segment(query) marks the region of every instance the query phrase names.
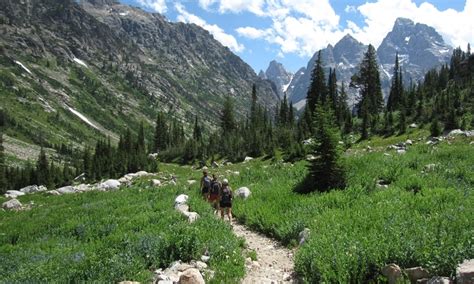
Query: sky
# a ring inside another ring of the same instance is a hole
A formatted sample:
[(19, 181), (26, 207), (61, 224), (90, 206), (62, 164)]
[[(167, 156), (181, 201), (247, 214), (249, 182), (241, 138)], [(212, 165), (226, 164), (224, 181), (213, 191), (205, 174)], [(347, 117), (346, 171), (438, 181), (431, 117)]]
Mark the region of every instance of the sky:
[(172, 22), (194, 23), (209, 31), (219, 42), (228, 47), (258, 72), (266, 69), (271, 60), (282, 62), (287, 70), (295, 72), (306, 64), (314, 53), (330, 44), (335, 45), (345, 34), (350, 34), (363, 43), (378, 47), (386, 35), (392, 28), (397, 17), (409, 18), (418, 23), (423, 23), (434, 27), (443, 37), (445, 41), (455, 47), (460, 46), (465, 50), (468, 43), (474, 44), (474, 0), (305, 0), (122, 0), (120, 2), (143, 8), (148, 11), (161, 13)]

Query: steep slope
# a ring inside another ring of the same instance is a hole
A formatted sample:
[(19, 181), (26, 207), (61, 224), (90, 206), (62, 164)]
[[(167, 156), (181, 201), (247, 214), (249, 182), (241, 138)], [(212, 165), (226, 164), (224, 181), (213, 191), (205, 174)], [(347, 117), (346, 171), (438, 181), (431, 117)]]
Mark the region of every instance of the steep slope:
[(217, 41), (206, 31), (195, 25), (169, 22), (161, 15), (148, 13), (136, 8), (118, 4), (114, 0), (62, 1), (49, 0), (21, 1), (0, 0), (0, 26), (2, 33), (0, 40), (0, 82), (3, 108), (10, 120), (7, 134), (29, 142), (51, 144), (94, 141), (99, 133), (115, 138), (127, 128), (136, 131), (140, 122), (145, 122), (147, 135), (151, 135), (151, 127), (158, 110), (169, 112), (178, 120), (191, 122), (197, 114), (207, 129), (214, 128), (218, 123), (220, 106), (226, 94), (235, 97), (235, 107), (238, 115), (244, 115), (249, 107), (251, 87), (254, 82), (259, 86), (259, 102), (271, 108), (278, 99), (269, 82), (259, 79), (250, 66)]
[(259, 76), (264, 79), (267, 79), (274, 83), (276, 86), (279, 97), (282, 98), (286, 92), (293, 78), (293, 74), (285, 69), (283, 65), (275, 60), (272, 60), (269, 65), (267, 69), (263, 74), (263, 72), (259, 73)]

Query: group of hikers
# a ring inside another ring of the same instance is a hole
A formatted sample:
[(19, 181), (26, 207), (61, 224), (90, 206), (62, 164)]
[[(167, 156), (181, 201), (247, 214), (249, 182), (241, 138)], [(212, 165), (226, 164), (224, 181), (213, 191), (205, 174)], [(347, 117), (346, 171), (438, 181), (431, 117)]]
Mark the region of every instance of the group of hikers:
[(220, 210), (221, 217), (223, 220), (225, 215), (227, 215), (230, 222), (232, 222), (232, 198), (233, 200), (232, 192), (227, 179), (223, 179), (221, 184), (216, 174), (212, 174), (212, 179), (209, 175), (208, 168), (203, 168), (203, 176), (201, 179), (200, 188), (203, 199), (209, 202), (217, 214)]

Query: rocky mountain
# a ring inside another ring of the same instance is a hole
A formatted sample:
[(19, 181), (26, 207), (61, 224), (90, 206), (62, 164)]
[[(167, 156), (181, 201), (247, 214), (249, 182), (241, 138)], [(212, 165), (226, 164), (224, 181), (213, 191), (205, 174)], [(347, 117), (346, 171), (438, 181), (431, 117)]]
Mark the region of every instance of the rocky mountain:
[(260, 78), (269, 80), (275, 84), (279, 97), (282, 98), (286, 92), (293, 78), (293, 74), (287, 71), (282, 64), (274, 60), (272, 60), (269, 65), (266, 72), (260, 71), (259, 76)]
[[(321, 50), (322, 58), (324, 64), (324, 68), (327, 75), (329, 72), (329, 68), (335, 68), (337, 77), (339, 82), (346, 82), (347, 85), (352, 75), (357, 71), (358, 64), (359, 64), (367, 47), (355, 39), (350, 35), (345, 35), (335, 46), (329, 45), (324, 49)], [(291, 100), (296, 103), (297, 108), (302, 108), (305, 104), (301, 102), (306, 99), (307, 90), (309, 87), (311, 80), (311, 72), (314, 68), (319, 53), (315, 53), (309, 62), (306, 68), (299, 71), (300, 75), (295, 77), (289, 88), (288, 93)], [(347, 88), (346, 89), (349, 93), (352, 91)]]
[(408, 76), (404, 79), (407, 84), (411, 78), (415, 82), (422, 79), (425, 73), (432, 68), (449, 62), (453, 49), (445, 43), (441, 35), (433, 28), (424, 24), (416, 23), (409, 19), (403, 18), (398, 18), (395, 23), (393, 28), (384, 39), (381, 44), (377, 49), (378, 61), (384, 74), (386, 80), (391, 78), (394, 66), (394, 59), (397, 52), (404, 73)]
[[(398, 18), (395, 23), (392, 31), (387, 34), (382, 43), (377, 50), (380, 74), (384, 95), (388, 96), (389, 88), (393, 70), (396, 52), (398, 52), (404, 75), (405, 84), (409, 84), (410, 80), (414, 82), (422, 79), (424, 74), (429, 70), (442, 64), (449, 62), (452, 52), (452, 48), (444, 42), (443, 38), (435, 30), (435, 29), (424, 24), (415, 23), (408, 19)], [(329, 68), (336, 68), (336, 73), (339, 83), (344, 82), (348, 85), (351, 77), (357, 70), (359, 64), (367, 47), (349, 35), (345, 35), (334, 47), (330, 45), (326, 48), (321, 50), (325, 67), (326, 75), (329, 71)], [(297, 79), (296, 75), (288, 91), (290, 98), (301, 107), (305, 105), (303, 100), (306, 98), (306, 93), (311, 81), (311, 71), (307, 71), (304, 75)], [(347, 88), (350, 102), (351, 105), (356, 99), (357, 94), (355, 90)], [(307, 65), (306, 70), (313, 70), (317, 57), (317, 51)]]
[(7, 135), (38, 144), (46, 142), (46, 144), (92, 141), (100, 134), (114, 138), (129, 128), (135, 132), (142, 121), (150, 134), (157, 111), (166, 111), (179, 121), (192, 122), (196, 114), (208, 129), (218, 125), (219, 110), (226, 95), (234, 96), (237, 115), (245, 115), (250, 105), (252, 83), (257, 84), (259, 100), (264, 106), (271, 107), (279, 100), (270, 82), (260, 79), (250, 66), (213, 38), (209, 32), (193, 24), (171, 23), (159, 14), (151, 13), (110, 0), (34, 0), (16, 1), (0, 0), (0, 31), (0, 81), (2, 101), (1, 107), (7, 114), (9, 126)]

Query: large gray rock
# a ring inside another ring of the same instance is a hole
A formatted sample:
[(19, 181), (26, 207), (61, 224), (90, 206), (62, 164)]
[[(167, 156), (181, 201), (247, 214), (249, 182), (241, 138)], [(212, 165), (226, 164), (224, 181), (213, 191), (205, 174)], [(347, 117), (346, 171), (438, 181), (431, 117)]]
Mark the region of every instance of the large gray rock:
[(175, 198), (175, 207), (179, 206), (177, 205), (182, 205), (187, 204), (187, 202), (189, 198), (189, 196), (185, 194), (181, 194)]
[(62, 187), (55, 190), (61, 194), (71, 194), (76, 193), (76, 191), (74, 187), (72, 186), (64, 186), (66, 187)]
[(382, 268), (382, 274), (388, 278), (388, 280), (389, 284), (396, 284), (400, 280), (402, 276), (402, 272), (399, 266), (395, 264), (389, 264)]
[(244, 163), (246, 163), (251, 161), (255, 158), (251, 157), (248, 156), (244, 158)]
[(21, 189), (20, 190), (20, 191), (28, 194), (33, 193), (46, 191), (47, 189), (47, 188), (43, 186), (32, 185), (30, 186), (25, 187)]
[(16, 199), (17, 197), (25, 195), (25, 192), (23, 192), (15, 190), (9, 190), (3, 195), (7, 198), (11, 198)]
[(427, 281), (427, 284), (452, 284), (452, 282), (448, 277), (444, 277), (437, 276), (433, 277)]
[(12, 199), (8, 201), (7, 201), (2, 204), (2, 208), (6, 210), (20, 210), (22, 209), (22, 205), (21, 202), (16, 199)]
[(404, 271), (407, 275), (409, 279), (412, 284), (416, 284), (419, 279), (428, 278), (430, 277), (430, 275), (429, 271), (421, 267), (412, 267), (414, 268), (409, 268), (404, 270)]
[(192, 223), (196, 221), (200, 216), (198, 213), (194, 212), (184, 212), (182, 213), (188, 217), (189, 224), (190, 223)]
[(243, 187), (239, 188), (236, 192), (236, 196), (237, 196), (241, 198), (246, 199), (251, 195), (251, 192), (249, 188), (245, 187)]
[(185, 270), (180, 276), (178, 284), (205, 284), (205, 282), (201, 274), (198, 269), (194, 268), (192, 268)]
[(112, 179), (110, 179), (106, 181), (100, 184), (99, 183), (98, 189), (107, 191), (110, 190), (118, 190), (121, 185), (121, 184), (118, 180)]
[(474, 283), (474, 259), (470, 259), (472, 260), (466, 260), (456, 268), (456, 283), (459, 284), (470, 284)]

